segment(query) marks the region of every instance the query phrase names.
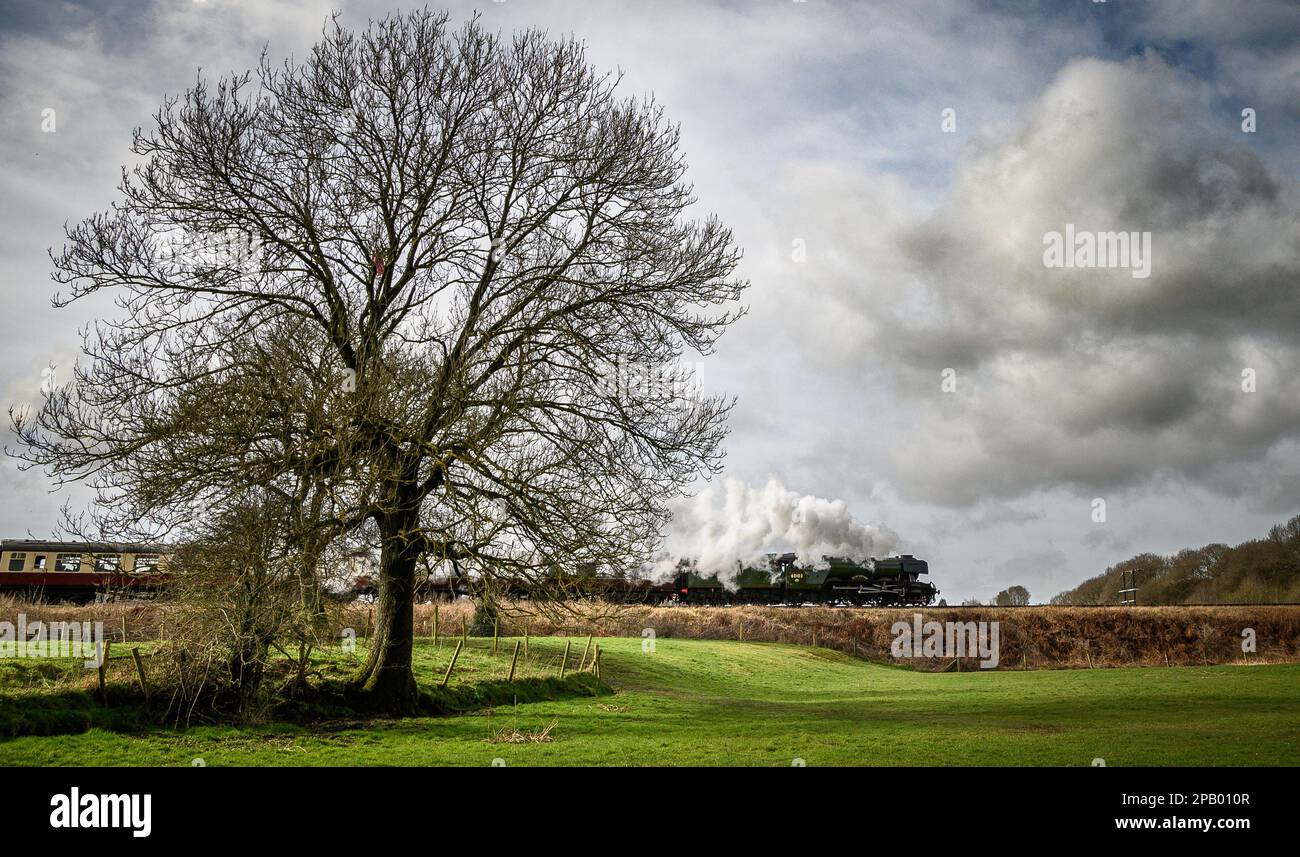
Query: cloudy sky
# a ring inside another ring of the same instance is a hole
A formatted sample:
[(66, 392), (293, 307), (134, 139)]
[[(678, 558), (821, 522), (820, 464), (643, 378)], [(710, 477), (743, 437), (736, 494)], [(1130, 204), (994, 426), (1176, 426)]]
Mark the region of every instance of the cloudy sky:
[[(738, 395), (724, 479), (704, 498), (718, 510), (796, 507), (850, 533), (897, 533), (896, 548), (925, 557), (949, 602), (1023, 583), (1039, 601), (1135, 553), (1249, 539), (1300, 510), (1300, 148), (1300, 5), (1286, 2), (997, 2), (672, 2), (486, 1), (447, 4), (458, 19), (476, 11), (501, 30), (533, 26), (586, 39), (595, 65), (622, 70), (627, 93), (652, 92), (680, 125), (701, 208), (719, 213), (743, 245), (751, 311), (702, 365), (705, 388)], [(62, 226), (110, 204), (133, 126), (146, 124), (161, 99), (205, 75), (249, 68), (267, 43), (273, 56), (305, 53), (333, 7), (352, 25), (394, 9), (388, 2), (217, 0), (10, 0), (0, 21), (0, 279), (0, 388), (7, 404), (32, 402), (75, 361), (78, 329), (112, 305), (52, 309), (48, 248), (62, 243)], [(1125, 267), (1047, 267), (1043, 236), (1076, 231), (1150, 233), (1149, 277)], [(66, 495), (7, 459), (0, 466), (0, 534), (47, 536)], [(682, 522), (710, 519), (697, 502)]]

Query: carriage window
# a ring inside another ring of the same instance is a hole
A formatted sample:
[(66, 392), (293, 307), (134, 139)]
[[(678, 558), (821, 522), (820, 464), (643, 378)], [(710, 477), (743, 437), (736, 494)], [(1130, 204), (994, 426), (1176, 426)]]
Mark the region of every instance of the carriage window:
[(156, 571), (159, 564), (160, 559), (159, 555), (153, 555), (144, 554), (135, 556), (134, 569), (136, 572), (147, 573)]
[(120, 554), (106, 554), (102, 555), (97, 555), (95, 559), (95, 570), (101, 572), (115, 572), (119, 570), (121, 566), (121, 558)]
[(34, 568), (37, 570), (45, 570), (46, 568), (47, 559), (46, 555), (38, 555), (35, 557)]
[(23, 571), (25, 567), (26, 557), (26, 553), (11, 553), (8, 566), (8, 571)]
[(75, 572), (80, 570), (82, 559), (81, 554), (71, 553), (63, 553), (56, 556), (55, 567), (57, 571), (64, 571)]

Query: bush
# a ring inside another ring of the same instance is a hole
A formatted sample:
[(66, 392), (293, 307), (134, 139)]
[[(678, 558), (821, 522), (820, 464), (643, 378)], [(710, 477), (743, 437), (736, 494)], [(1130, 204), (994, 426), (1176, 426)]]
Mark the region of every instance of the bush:
[(476, 602), (474, 613), (469, 625), (468, 634), (477, 637), (491, 637), (499, 630), (500, 611), (495, 601), (485, 598)]
[(172, 690), (170, 715), (185, 720), (205, 712), (257, 720), (286, 695), (305, 689), (311, 652), (328, 623), (323, 616), (314, 562), (309, 562), (284, 540), (285, 520), (271, 503), (246, 503), (218, 515), (207, 531), (178, 551), (171, 562), (175, 602), (167, 607), (168, 657), (162, 659), (171, 673), (163, 678)]

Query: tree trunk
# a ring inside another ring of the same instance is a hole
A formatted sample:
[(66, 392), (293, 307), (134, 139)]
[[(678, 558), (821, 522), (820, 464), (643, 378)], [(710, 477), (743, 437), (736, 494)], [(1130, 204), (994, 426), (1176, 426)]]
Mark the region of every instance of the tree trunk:
[(326, 625), (324, 602), (318, 571), (321, 556), (329, 541), (329, 535), (317, 528), (322, 514), (323, 494), (317, 490), (311, 498), (308, 512), (304, 518), (299, 504), (297, 525), (301, 534), (302, 553), (299, 559), (298, 570), (299, 586), (305, 623), (308, 628), (319, 633)]
[(323, 595), (318, 575), (318, 566), (323, 548), (316, 540), (305, 547), (304, 555), (298, 561), (298, 579), (301, 602), (303, 628), (304, 634), (322, 634), (327, 626)]
[(382, 539), (376, 621), (367, 662), (353, 680), (352, 688), (362, 706), (371, 710), (396, 716), (416, 714), (419, 710), (419, 696), (412, 668), (413, 636), (413, 599), (415, 572), (419, 553), (418, 544), (407, 537), (414, 525), (410, 526), (381, 526)]

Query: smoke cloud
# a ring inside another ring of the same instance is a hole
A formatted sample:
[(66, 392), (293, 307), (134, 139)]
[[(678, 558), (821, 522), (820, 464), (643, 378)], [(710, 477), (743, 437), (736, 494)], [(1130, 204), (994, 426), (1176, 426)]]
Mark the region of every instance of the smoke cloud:
[(844, 501), (800, 494), (786, 487), (773, 476), (760, 489), (730, 477), (708, 485), (696, 495), (678, 501), (665, 543), (666, 553), (654, 569), (655, 579), (667, 579), (673, 575), (679, 558), (694, 559), (701, 573), (716, 573), (725, 585), (734, 582), (738, 566), (759, 564), (768, 552), (797, 552), (800, 564), (819, 564), (824, 556), (846, 556), (859, 561), (887, 555), (900, 542), (896, 533), (884, 525), (864, 523), (853, 517)]

